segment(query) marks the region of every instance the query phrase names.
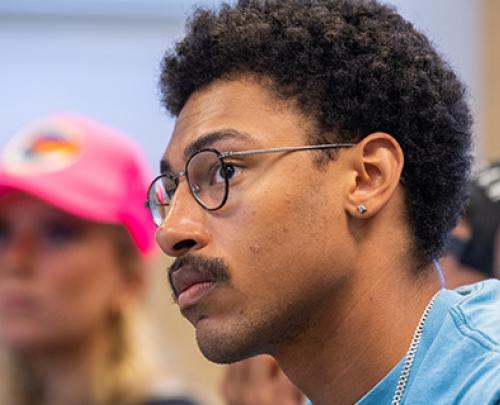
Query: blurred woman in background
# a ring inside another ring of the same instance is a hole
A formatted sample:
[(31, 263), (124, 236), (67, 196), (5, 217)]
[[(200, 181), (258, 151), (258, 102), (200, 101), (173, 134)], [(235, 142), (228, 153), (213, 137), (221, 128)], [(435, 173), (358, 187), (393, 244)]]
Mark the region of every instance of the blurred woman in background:
[(139, 150), (130, 140), (114, 131), (88, 119), (71, 115), (56, 115), (30, 126), (15, 136), (4, 150), (0, 163), (0, 346), (3, 354), (0, 372), (0, 403), (14, 405), (46, 404), (51, 405), (93, 405), (193, 404), (187, 398), (168, 394), (168, 388), (156, 367), (141, 319), (140, 303), (145, 284), (145, 260), (154, 246), (154, 226), (143, 203), (150, 174)]

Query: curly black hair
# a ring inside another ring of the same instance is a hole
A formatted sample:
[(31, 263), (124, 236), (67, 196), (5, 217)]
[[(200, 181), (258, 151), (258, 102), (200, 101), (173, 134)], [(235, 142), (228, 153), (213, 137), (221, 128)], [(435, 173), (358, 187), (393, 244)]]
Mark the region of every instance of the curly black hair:
[(374, 131), (383, 131), (392, 135), (402, 147), (405, 157), (403, 173), (407, 214), (414, 236), (414, 255), (422, 265), (443, 254), (448, 233), (458, 221), (466, 196), (466, 184), (471, 164), (471, 115), (465, 99), (466, 91), (452, 70), (434, 49), (428, 39), (400, 16), (395, 9), (372, 0), (241, 0), (233, 4), (224, 3), (218, 10), (198, 9), (188, 23), (186, 36), (163, 59), (160, 83), (164, 103), (168, 111), (177, 116), (191, 95), (218, 79), (230, 79), (242, 74), (268, 79), (272, 91), (280, 97), (295, 101), (302, 112), (311, 117), (317, 129), (314, 141), (329, 142), (356, 142)]

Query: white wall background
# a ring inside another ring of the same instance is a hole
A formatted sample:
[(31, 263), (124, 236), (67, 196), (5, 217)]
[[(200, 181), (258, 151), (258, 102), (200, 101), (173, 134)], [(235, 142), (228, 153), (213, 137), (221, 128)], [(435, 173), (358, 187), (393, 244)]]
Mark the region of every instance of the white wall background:
[[(0, 0), (0, 145), (26, 122), (55, 111), (71, 111), (87, 115), (122, 130), (132, 136), (142, 145), (153, 168), (157, 170), (157, 163), (168, 140), (173, 122), (161, 108), (157, 87), (160, 61), (164, 52), (182, 33), (184, 19), (195, 4), (218, 4), (214, 1), (172, 0)], [(405, 17), (430, 36), (440, 50), (456, 69), (461, 77), (469, 86), (475, 111), (480, 111), (479, 77), (480, 57), (477, 45), (479, 39), (480, 1), (470, 0), (392, 0)]]

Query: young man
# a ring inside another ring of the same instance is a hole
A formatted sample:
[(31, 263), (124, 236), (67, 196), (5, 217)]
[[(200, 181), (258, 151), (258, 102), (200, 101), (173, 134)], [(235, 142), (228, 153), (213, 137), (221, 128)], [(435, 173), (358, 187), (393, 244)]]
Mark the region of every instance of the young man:
[(465, 185), (470, 166), (471, 120), (461, 83), (424, 37), (392, 9), (374, 1), (322, 0), (241, 0), (233, 6), (223, 5), (219, 11), (198, 10), (191, 20), (187, 35), (164, 60), (161, 84), (167, 109), (177, 117), (175, 129), (161, 164), (161, 174), (150, 187), (148, 203), (158, 228), (157, 241), (167, 254), (177, 258), (169, 270), (169, 280), (181, 312), (195, 327), (199, 348), (212, 361), (229, 364), (264, 352), (275, 357), (287, 375), (315, 404), (390, 403), (495, 403), (500, 401), (500, 284), (494, 280), (457, 292), (442, 290), (432, 262), (442, 254), (448, 233), (457, 222), (465, 197)]

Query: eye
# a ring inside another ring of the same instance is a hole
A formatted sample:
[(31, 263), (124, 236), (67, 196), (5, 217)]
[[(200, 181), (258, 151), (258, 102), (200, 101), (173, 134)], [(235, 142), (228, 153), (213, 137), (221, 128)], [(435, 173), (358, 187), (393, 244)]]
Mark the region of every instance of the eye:
[(43, 240), (47, 245), (52, 246), (57, 246), (62, 245), (76, 241), (83, 235), (80, 229), (74, 225), (55, 222), (46, 224), (43, 230), (42, 235)]
[(229, 163), (223, 164), (225, 165), (220, 164), (215, 167), (214, 174), (214, 183), (224, 183), (226, 178), (230, 180), (237, 176), (241, 173), (241, 168)]

